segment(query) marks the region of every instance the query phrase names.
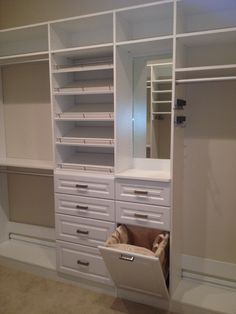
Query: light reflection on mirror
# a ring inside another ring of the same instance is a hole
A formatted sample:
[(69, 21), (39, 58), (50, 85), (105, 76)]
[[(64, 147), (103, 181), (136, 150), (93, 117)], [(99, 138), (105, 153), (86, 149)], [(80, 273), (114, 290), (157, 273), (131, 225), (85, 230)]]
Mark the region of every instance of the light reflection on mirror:
[(147, 158), (170, 159), (171, 120), (172, 79), (172, 59), (168, 56), (163, 56), (149, 60), (145, 58), (135, 58), (134, 62), (133, 71), (134, 104), (133, 109), (134, 153), (134, 157), (139, 158)]

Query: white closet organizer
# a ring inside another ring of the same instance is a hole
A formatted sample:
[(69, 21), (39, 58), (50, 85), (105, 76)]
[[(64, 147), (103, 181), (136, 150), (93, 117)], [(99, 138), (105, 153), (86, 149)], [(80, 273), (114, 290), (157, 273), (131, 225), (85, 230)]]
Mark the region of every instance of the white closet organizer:
[[(150, 80), (151, 87), (150, 90), (150, 141), (150, 158), (163, 158), (168, 159), (170, 155), (170, 136), (170, 132), (164, 131), (166, 134), (165, 138), (163, 139), (163, 130), (171, 130), (171, 119), (172, 89), (172, 69), (173, 65), (172, 60), (160, 60), (160, 63), (156, 63), (150, 64), (151, 71)], [(168, 143), (167, 145), (167, 149), (162, 151), (159, 148), (164, 146), (159, 144), (161, 144), (163, 140)]]
[[(106, 172), (110, 173), (113, 172), (114, 162), (114, 126), (113, 85), (113, 50), (111, 46), (106, 47), (78, 49), (75, 51), (53, 53), (52, 60), (53, 90), (55, 119), (55, 141), (58, 146), (65, 146), (57, 149), (60, 161), (58, 167), (80, 170)], [(99, 150), (91, 150), (92, 146)], [(77, 147), (84, 147), (82, 151)], [(70, 86), (69, 81), (72, 82)]]
[[(162, 0), (156, 2), (105, 12), (0, 31), (0, 58), (2, 82), (0, 113), (0, 193), (0, 261), (6, 257), (55, 271), (61, 276), (89, 285), (109, 290), (122, 297), (153, 305), (168, 308), (173, 312), (204, 313), (211, 311), (229, 314), (235, 312), (235, 293), (223, 288), (235, 285), (235, 257), (235, 191), (231, 188), (236, 185), (235, 161), (236, 151), (235, 147), (236, 131), (235, 127), (236, 35), (236, 2), (231, 0)], [(7, 190), (9, 185), (18, 198), (14, 171), (41, 180), (41, 175), (49, 176), (54, 153), (54, 178), (56, 229), (11, 222), (9, 216)], [(160, 258), (115, 249), (104, 243), (119, 225), (142, 228), (148, 231), (162, 232), (169, 235), (169, 244), (166, 248), (167, 270), (163, 270)], [(9, 241), (9, 233), (17, 233), (32, 244)], [(208, 295), (211, 290), (206, 281), (214, 285), (217, 293)], [(161, 151), (156, 144), (161, 141), (165, 143), (165, 151)], [(51, 113), (53, 129), (53, 149), (51, 145)], [(150, 107), (147, 109), (147, 89), (150, 94)], [(150, 148), (150, 158), (146, 158), (146, 147)], [(24, 252), (23, 256), (16, 256), (16, 252)], [(51, 95), (51, 109), (49, 105), (49, 91)], [(187, 117), (187, 124), (180, 123)], [(198, 280), (187, 282), (185, 278)], [(225, 236), (216, 237), (219, 232)], [(147, 135), (148, 127), (151, 135)]]
[(52, 133), (49, 76), (48, 23), (24, 27), (14, 28), (0, 31), (0, 56), (1, 78), (0, 107), (0, 117), (1, 121), (0, 132), (1, 151), (0, 156), (0, 177), (1, 195), (0, 218), (0, 256), (2, 262), (8, 264), (10, 259), (24, 263), (29, 263), (32, 267), (36, 266), (51, 271), (55, 270), (55, 244), (53, 247), (54, 230), (53, 177), (53, 160)]

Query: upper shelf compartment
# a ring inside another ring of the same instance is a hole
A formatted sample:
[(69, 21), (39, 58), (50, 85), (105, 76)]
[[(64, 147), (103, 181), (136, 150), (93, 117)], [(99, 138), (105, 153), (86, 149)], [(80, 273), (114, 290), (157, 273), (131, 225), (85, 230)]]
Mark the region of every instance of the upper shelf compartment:
[(198, 78), (224, 76), (236, 75), (236, 28), (229, 28), (231, 29), (204, 31), (206, 32), (199, 32), (192, 34), (181, 34), (177, 35), (176, 50), (176, 79)]
[(141, 6), (137, 6), (136, 8), (124, 9), (119, 10), (116, 14), (116, 42), (122, 42), (155, 38), (162, 36), (168, 36), (173, 34), (173, 1), (168, 0), (164, 0), (157, 3)]
[(2, 63), (6, 62), (10, 59), (25, 58), (33, 56), (35, 57), (40, 56), (48, 53), (48, 45), (47, 24), (38, 25), (34, 26), (14, 28), (0, 31), (0, 62)]
[(236, 1), (234, 0), (183, 0), (177, 0), (177, 33), (187, 33), (203, 31), (218, 29), (230, 28), (236, 26)]
[(52, 22), (50, 30), (51, 34), (51, 50), (56, 51), (79, 48), (91, 46), (101, 45), (105, 45), (113, 43), (113, 17), (112, 13), (107, 13), (105, 14), (94, 15), (88, 16), (82, 16), (78, 18), (70, 19), (53, 23)]

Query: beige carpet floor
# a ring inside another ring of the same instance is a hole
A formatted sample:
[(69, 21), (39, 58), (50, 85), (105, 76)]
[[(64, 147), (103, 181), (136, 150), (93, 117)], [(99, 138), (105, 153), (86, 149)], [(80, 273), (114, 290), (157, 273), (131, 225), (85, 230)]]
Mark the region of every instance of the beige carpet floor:
[(0, 266), (0, 314), (125, 314), (167, 314), (167, 313), (152, 307), (116, 298), (95, 292), (72, 285), (59, 282), (43, 278), (38, 276), (13, 269)]

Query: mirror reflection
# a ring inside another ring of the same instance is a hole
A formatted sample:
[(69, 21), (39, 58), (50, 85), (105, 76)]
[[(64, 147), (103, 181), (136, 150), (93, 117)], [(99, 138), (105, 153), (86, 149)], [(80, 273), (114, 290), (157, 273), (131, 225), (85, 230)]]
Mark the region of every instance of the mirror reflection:
[(134, 96), (133, 119), (134, 141), (134, 157), (141, 158), (147, 158), (170, 159), (171, 120), (172, 79), (172, 59), (165, 56), (161, 58), (153, 58), (151, 61), (143, 58), (136, 58), (134, 62), (134, 81)]

